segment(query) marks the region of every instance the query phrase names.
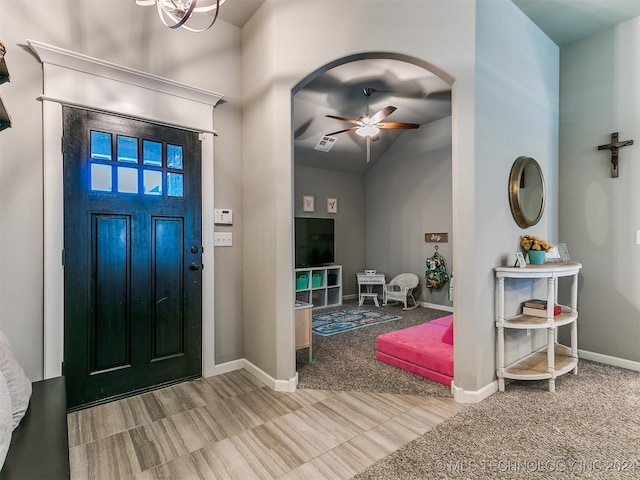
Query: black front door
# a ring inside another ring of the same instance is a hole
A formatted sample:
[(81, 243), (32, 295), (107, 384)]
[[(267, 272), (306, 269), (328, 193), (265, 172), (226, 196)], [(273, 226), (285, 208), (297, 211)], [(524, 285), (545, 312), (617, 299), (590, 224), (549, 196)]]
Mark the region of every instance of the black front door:
[(64, 288), (65, 322), (64, 373), (66, 377), (68, 408), (74, 409), (201, 375), (201, 149), (198, 133), (102, 113), (64, 106), (63, 172), (64, 176)]

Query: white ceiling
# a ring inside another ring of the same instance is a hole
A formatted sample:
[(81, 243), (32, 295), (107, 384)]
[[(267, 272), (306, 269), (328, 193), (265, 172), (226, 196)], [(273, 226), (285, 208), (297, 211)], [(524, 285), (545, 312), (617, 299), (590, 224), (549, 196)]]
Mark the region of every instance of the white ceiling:
[[(365, 141), (352, 132), (338, 133), (336, 144), (329, 153), (323, 153), (312, 149), (325, 134), (347, 127), (346, 123), (324, 117), (327, 113), (356, 119), (364, 113), (365, 103), (362, 89), (368, 87), (381, 91), (370, 97), (370, 112), (376, 112), (389, 104), (398, 108), (387, 120), (424, 124), (450, 114), (450, 98), (447, 85), (424, 69), (396, 60), (368, 59), (333, 68), (318, 77), (297, 93), (294, 99), (294, 154), (296, 163), (356, 172), (367, 171)], [(640, 16), (640, 0), (511, 0), (560, 47), (590, 37), (619, 23)], [(221, 8), (219, 17), (241, 28), (246, 23), (265, 0), (227, 0)], [(416, 134), (416, 130), (383, 130), (379, 140), (371, 146), (372, 165), (393, 143), (399, 136)]]
[[(617, 24), (635, 17), (640, 16), (640, 0), (511, 0), (557, 44), (562, 46), (577, 40), (586, 38)], [(221, 8), (220, 18), (239, 27), (243, 27), (250, 18), (264, 2), (264, 0), (227, 0)]]
[(264, 0), (227, 0), (220, 8), (219, 18), (240, 28), (242, 28), (264, 2)]
[(627, 20), (640, 16), (640, 0), (511, 0), (558, 45), (563, 46), (575, 41), (587, 38)]

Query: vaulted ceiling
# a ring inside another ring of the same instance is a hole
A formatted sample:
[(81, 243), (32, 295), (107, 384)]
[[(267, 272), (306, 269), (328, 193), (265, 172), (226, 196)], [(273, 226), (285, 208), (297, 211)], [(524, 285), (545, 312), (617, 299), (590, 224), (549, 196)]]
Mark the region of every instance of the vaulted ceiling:
[[(351, 131), (340, 133), (334, 136), (335, 142), (329, 152), (317, 150), (316, 145), (327, 134), (348, 128), (354, 125), (325, 116), (330, 115), (358, 119), (366, 113), (373, 114), (388, 106), (397, 107), (396, 111), (386, 118), (385, 122), (413, 123), (423, 125), (451, 115), (451, 98), (449, 85), (438, 77), (423, 68), (400, 60), (375, 58), (359, 60), (338, 66), (322, 74), (295, 95), (294, 100), (294, 155), (297, 164), (362, 173), (375, 163), (401, 135), (416, 135), (418, 130), (381, 130), (378, 140), (370, 143), (370, 163), (367, 164), (366, 139)], [(373, 89), (373, 93), (367, 99), (363, 89)]]
[[(365, 140), (351, 131), (335, 135), (336, 141), (330, 152), (323, 152), (313, 149), (325, 134), (350, 126), (346, 123), (324, 116), (328, 114), (356, 119), (365, 113), (364, 88), (373, 88), (377, 91), (369, 98), (369, 112), (373, 113), (389, 105), (398, 108), (387, 120), (423, 124), (450, 115), (450, 92), (446, 83), (422, 68), (398, 60), (377, 58), (354, 62), (336, 67), (320, 75), (294, 96), (294, 156), (297, 164), (357, 172), (367, 171)], [(640, 0), (511, 0), (559, 46), (589, 37), (615, 25), (640, 15)], [(227, 0), (221, 8), (221, 18), (241, 28), (265, 0)], [(371, 165), (402, 135), (416, 134), (417, 130), (383, 130), (378, 141), (371, 143)]]

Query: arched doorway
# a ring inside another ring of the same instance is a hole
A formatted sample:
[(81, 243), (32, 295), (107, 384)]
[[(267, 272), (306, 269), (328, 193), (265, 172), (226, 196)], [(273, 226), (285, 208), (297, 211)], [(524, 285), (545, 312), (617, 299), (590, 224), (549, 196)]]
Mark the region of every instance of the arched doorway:
[[(387, 280), (397, 273), (412, 272), (424, 277), (425, 259), (433, 253), (433, 244), (425, 244), (424, 233), (438, 225), (447, 230), (452, 229), (451, 128), (451, 79), (436, 68), (414, 58), (386, 53), (368, 53), (341, 58), (314, 71), (292, 89), (293, 121), (293, 149), (294, 217), (331, 218), (335, 225), (335, 262), (342, 268), (342, 293), (347, 301), (354, 299), (357, 291), (356, 273), (373, 267), (388, 274)], [(417, 123), (421, 128), (408, 130), (383, 130), (367, 152), (367, 142), (352, 131), (343, 131), (327, 138), (328, 133), (343, 130), (353, 126), (339, 118), (359, 118), (362, 114), (376, 112), (390, 105), (397, 108), (387, 121)], [(421, 282), (418, 299), (425, 306), (444, 309), (442, 316), (453, 310), (447, 290), (431, 291)], [(449, 270), (453, 269), (453, 247), (451, 243), (439, 244), (439, 251), (447, 258)], [(333, 305), (326, 298), (310, 298), (316, 310)], [(303, 197), (315, 199), (313, 211), (303, 208)], [(328, 210), (327, 201), (337, 198), (338, 212)], [(436, 215), (429, 207), (435, 199), (442, 205)], [(375, 344), (370, 350), (366, 355), (375, 357)]]

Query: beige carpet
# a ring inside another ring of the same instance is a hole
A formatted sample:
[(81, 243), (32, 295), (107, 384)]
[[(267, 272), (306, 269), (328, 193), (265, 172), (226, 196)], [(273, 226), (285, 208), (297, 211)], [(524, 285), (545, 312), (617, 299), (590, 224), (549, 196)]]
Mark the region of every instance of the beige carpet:
[(578, 375), (567, 374), (557, 379), (555, 393), (548, 393), (546, 381), (508, 383), (506, 392), (498, 392), (482, 402), (468, 407), (426, 434), (378, 462), (352, 479), (417, 480), (440, 478), (473, 479), (497, 478), (504, 479), (522, 478), (533, 479), (594, 478), (602, 479), (640, 478), (640, 373), (586, 361), (580, 359)]
[[(426, 322), (450, 314), (444, 311), (425, 308), (403, 311), (401, 305), (392, 305), (377, 308), (368, 301), (363, 307), (402, 316), (399, 320), (373, 325), (326, 337), (313, 334), (313, 361), (309, 364), (307, 349), (297, 350), (297, 368), (299, 379), (298, 388), (309, 389), (368, 392), (449, 397), (451, 396), (450, 388), (444, 385), (377, 360), (376, 356), (376, 339), (380, 334), (398, 330)], [(354, 301), (347, 301), (341, 308), (326, 309), (329, 311), (354, 308), (358, 304)]]

